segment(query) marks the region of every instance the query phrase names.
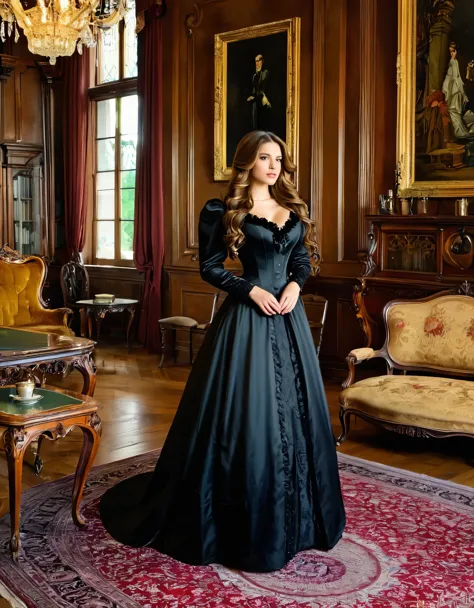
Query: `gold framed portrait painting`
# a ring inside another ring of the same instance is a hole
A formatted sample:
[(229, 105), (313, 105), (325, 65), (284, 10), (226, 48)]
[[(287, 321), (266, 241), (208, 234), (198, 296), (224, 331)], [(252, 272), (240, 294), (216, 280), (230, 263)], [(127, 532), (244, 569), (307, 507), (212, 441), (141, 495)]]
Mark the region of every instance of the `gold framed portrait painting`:
[(300, 18), (295, 18), (269, 23), (215, 35), (215, 111), (214, 134), (214, 180), (230, 180), (232, 159), (238, 142), (248, 132), (256, 129), (272, 131), (287, 143), (292, 160), (297, 164), (298, 148), (299, 77)]
[(399, 51), (397, 75), (398, 87), (398, 158), (400, 174), (399, 190), (400, 196), (419, 196), (452, 197), (474, 195), (474, 2), (470, 0), (399, 0)]

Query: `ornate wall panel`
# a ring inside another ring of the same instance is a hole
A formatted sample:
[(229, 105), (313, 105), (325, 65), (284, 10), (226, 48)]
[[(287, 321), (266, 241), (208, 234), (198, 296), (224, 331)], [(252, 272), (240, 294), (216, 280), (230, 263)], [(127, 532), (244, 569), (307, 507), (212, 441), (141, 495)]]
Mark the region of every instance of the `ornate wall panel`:
[(165, 198), (167, 207), (165, 271), (169, 280), (166, 301), (170, 314), (187, 314), (205, 321), (213, 289), (199, 279), (197, 253), (197, 227), (199, 212), (206, 200), (225, 192), (225, 183), (213, 180), (214, 60), (214, 34), (293, 17), (301, 17), (299, 188), (318, 224), (323, 261), (320, 278), (309, 280), (306, 290), (327, 295), (330, 301), (328, 328), (325, 332), (322, 352), (328, 361), (342, 361), (349, 343), (361, 344), (363, 338), (350, 305), (350, 291), (360, 268), (356, 254), (366, 243), (365, 213), (374, 207), (379, 193), (393, 187), (395, 160), (397, 19), (397, 0), (385, 0), (383, 16), (376, 0), (304, 0), (265, 2), (210, 0), (195, 3), (191, 0), (170, 1), (165, 32), (164, 108), (165, 114)]

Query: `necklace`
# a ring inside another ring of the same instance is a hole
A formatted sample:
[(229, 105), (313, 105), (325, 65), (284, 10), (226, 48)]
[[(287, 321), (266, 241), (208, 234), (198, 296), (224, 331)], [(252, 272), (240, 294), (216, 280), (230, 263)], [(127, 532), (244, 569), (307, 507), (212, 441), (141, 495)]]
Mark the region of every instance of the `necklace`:
[(268, 197), (270, 198), (262, 199), (256, 199), (252, 198), (253, 201), (256, 202), (261, 202), (271, 200), (274, 198), (272, 197)]

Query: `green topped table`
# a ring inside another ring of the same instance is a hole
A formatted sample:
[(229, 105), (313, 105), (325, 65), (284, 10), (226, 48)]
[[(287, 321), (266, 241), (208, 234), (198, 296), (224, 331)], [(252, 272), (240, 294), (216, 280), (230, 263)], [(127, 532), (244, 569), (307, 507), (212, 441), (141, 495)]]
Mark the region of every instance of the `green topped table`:
[(82, 393), (86, 395), (93, 396), (96, 382), (96, 370), (92, 356), (95, 344), (92, 340), (71, 336), (67, 336), (24, 329), (5, 327), (0, 326), (0, 386), (15, 383), (22, 379), (25, 369), (30, 369), (42, 385), (46, 374), (55, 374), (64, 376), (74, 369), (82, 374), (84, 381)]
[(72, 517), (75, 524), (80, 527), (85, 525), (78, 512), (87, 476), (99, 447), (101, 434), (101, 421), (97, 412), (101, 406), (97, 401), (90, 397), (52, 387), (36, 389), (35, 393), (42, 395), (42, 399), (33, 405), (16, 404), (8, 396), (17, 392), (14, 386), (0, 388), (0, 435), (7, 459), (8, 468), (11, 533), (10, 547), (13, 558), (17, 558), (20, 547), (20, 509), (23, 459), (26, 449), (31, 442), (41, 437), (53, 440), (65, 436), (75, 427), (80, 427), (84, 435), (84, 440), (75, 475), (72, 496)]

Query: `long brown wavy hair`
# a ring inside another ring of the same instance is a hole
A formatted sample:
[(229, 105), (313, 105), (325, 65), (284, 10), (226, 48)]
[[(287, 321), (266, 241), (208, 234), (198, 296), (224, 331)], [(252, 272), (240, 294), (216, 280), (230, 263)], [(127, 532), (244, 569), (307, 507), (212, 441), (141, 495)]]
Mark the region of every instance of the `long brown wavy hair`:
[(270, 196), (281, 206), (295, 213), (304, 224), (306, 229), (304, 243), (309, 252), (313, 267), (313, 273), (318, 271), (319, 256), (318, 247), (315, 237), (315, 222), (309, 218), (307, 205), (301, 198), (290, 178), (294, 174), (296, 167), (290, 159), (286, 143), (273, 133), (264, 131), (252, 131), (244, 136), (238, 144), (232, 164), (232, 176), (224, 199), (227, 209), (223, 219), (226, 232), (225, 241), (230, 257), (234, 260), (238, 255), (238, 249), (245, 243), (245, 236), (242, 230), (242, 226), (246, 215), (252, 211), (254, 205), (250, 192), (251, 170), (256, 161), (260, 147), (265, 143), (274, 142), (280, 146), (282, 158), (281, 171), (275, 184), (269, 187)]

